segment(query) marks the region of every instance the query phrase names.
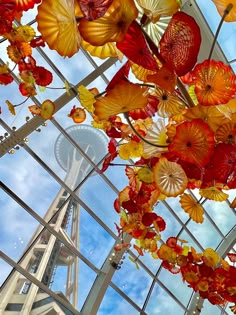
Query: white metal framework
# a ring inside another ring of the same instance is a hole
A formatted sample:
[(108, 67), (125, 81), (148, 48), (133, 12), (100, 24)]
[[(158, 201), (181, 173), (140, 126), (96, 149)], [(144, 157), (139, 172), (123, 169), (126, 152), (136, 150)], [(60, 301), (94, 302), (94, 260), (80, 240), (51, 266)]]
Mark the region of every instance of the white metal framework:
[[(62, 85), (64, 81), (73, 82), (70, 97), (63, 90), (47, 91), (45, 95), (31, 100), (38, 105), (44, 97), (52, 98), (56, 105), (56, 113), (46, 128), (43, 120), (37, 116), (25, 119), (25, 113), (21, 113), (24, 120), (0, 120), (1, 136), (0, 155), (1, 184), (0, 197), (1, 208), (0, 237), (0, 275), (2, 285), (0, 291), (0, 314), (62, 314), (105, 315), (109, 314), (152, 315), (161, 314), (180, 315), (201, 314), (228, 315), (228, 310), (205, 303), (185, 285), (177, 275), (171, 275), (160, 266), (161, 262), (148, 256), (140, 257), (130, 248), (116, 255), (113, 249), (119, 240), (114, 222), (119, 222), (119, 217), (113, 209), (113, 202), (119, 192), (126, 184), (123, 167), (111, 168), (105, 173), (92, 176), (99, 169), (100, 159), (95, 161), (88, 152), (85, 146), (80, 146), (78, 139), (73, 138), (70, 127), (71, 123), (66, 114), (78, 100), (74, 91), (79, 85), (90, 86), (99, 85), (102, 89), (121, 65), (116, 59), (109, 59), (99, 64), (85, 52), (81, 52), (71, 60), (67, 60), (69, 71), (65, 67), (62, 59), (56, 60), (54, 52), (38, 49), (38, 55), (52, 70), (57, 83)], [(186, 240), (200, 251), (207, 247), (216, 248), (223, 257), (230, 248), (234, 253), (235, 229), (235, 209), (229, 208), (229, 200), (220, 204), (217, 210), (209, 200), (204, 204), (205, 218), (203, 225), (194, 224), (183, 212), (173, 197), (156, 205), (156, 212), (164, 217), (167, 222), (168, 230), (162, 234), (164, 242), (169, 236), (177, 236)], [(78, 178), (79, 169), (74, 162), (68, 171), (64, 155), (57, 146), (55, 159), (54, 148), (56, 139), (67, 139), (78, 156), (72, 155), (71, 159), (83, 160), (88, 168), (79, 183), (67, 179)], [(212, 35), (195, 1), (186, 1), (184, 7), (185, 12), (194, 16), (201, 28), (204, 45), (199, 58), (203, 59), (212, 42)], [(224, 60), (225, 56), (217, 45), (214, 58)], [(140, 270), (136, 269), (127, 256), (137, 260)], [(69, 76), (82, 60), (83, 66), (76, 70), (75, 78)], [(22, 254), (23, 247), (20, 243), (23, 237), (28, 244)], [(70, 174), (65, 181), (65, 172), (59, 167), (58, 162)], [(98, 152), (104, 144), (102, 139), (102, 144), (97, 147)], [(125, 242), (133, 242), (126, 236)], [(5, 56), (0, 55), (3, 62)], [(35, 23), (29, 19), (30, 24)]]

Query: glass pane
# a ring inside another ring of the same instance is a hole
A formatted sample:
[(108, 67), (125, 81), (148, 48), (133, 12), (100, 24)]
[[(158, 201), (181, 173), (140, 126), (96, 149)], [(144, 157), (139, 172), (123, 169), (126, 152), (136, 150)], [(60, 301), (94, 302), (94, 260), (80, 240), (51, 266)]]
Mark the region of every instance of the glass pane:
[(120, 270), (113, 275), (112, 281), (139, 306), (142, 307), (145, 300), (147, 294), (151, 285), (152, 279), (141, 266), (139, 270), (137, 270), (134, 264), (126, 257), (122, 266)]
[(184, 309), (179, 306), (180, 305), (175, 302), (175, 300), (170, 297), (166, 291), (161, 288), (160, 285), (156, 284), (152, 292), (146, 308), (145, 309), (146, 313), (149, 314), (155, 315), (164, 314), (168, 314), (183, 315), (184, 313)]
[(137, 315), (141, 313), (138, 311), (122, 297), (113, 289), (110, 287), (108, 287), (106, 293), (100, 306), (97, 314), (100, 315), (105, 315), (109, 314), (116, 315), (126, 314), (133, 315)]

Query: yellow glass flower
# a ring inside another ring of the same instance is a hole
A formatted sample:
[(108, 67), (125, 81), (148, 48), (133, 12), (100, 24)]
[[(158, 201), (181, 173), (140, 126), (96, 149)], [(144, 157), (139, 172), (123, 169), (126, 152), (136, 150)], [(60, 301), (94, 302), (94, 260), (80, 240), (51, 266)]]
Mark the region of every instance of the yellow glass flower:
[(227, 198), (230, 196), (217, 188), (217, 187), (214, 186), (203, 189), (200, 189), (199, 192), (202, 197), (212, 200), (221, 202), (227, 200)]
[(112, 116), (130, 111), (135, 109), (144, 108), (148, 103), (148, 96), (144, 94), (146, 90), (146, 88), (140, 86), (129, 82), (123, 81), (115, 86), (113, 89), (108, 92), (106, 96), (98, 99), (94, 104), (95, 109), (94, 113), (98, 121), (99, 120), (105, 120)]
[(93, 93), (87, 89), (87, 88), (82, 85), (78, 87), (79, 99), (81, 104), (88, 112), (93, 113), (94, 111), (94, 107), (93, 105), (96, 101), (94, 93)]
[(68, 82), (68, 81), (65, 80), (64, 82), (64, 86), (66, 90), (67, 95), (70, 96), (71, 95), (70, 90), (70, 86)]
[(152, 183), (154, 180), (154, 175), (152, 170), (148, 167), (142, 167), (138, 170), (137, 174), (138, 178), (145, 183)]
[(42, 118), (46, 120), (51, 119), (54, 113), (56, 108), (55, 109), (55, 104), (50, 100), (47, 100), (43, 101), (43, 102), (41, 106), (41, 112), (40, 114)]
[(204, 219), (203, 217), (204, 211), (203, 207), (190, 195), (186, 193), (184, 193), (184, 194), (180, 196), (180, 203), (182, 208), (185, 212), (189, 214), (189, 215), (192, 219), (194, 221), (197, 223), (202, 223)]
[(89, 52), (92, 56), (99, 57), (97, 58), (104, 59), (109, 57), (118, 58), (121, 62), (123, 55), (113, 42), (108, 42), (101, 46), (96, 46), (92, 45), (84, 40), (82, 40), (81, 44), (82, 48)]
[(29, 42), (35, 37), (36, 33), (34, 29), (31, 26), (27, 25), (22, 25), (15, 28), (15, 40), (22, 42)]
[(137, 158), (141, 156), (143, 151), (143, 148), (142, 143), (137, 143), (139, 142), (133, 141), (132, 140), (129, 142), (121, 145), (119, 149), (119, 155), (122, 159), (126, 160), (130, 158)]
[(208, 248), (204, 250), (203, 255), (203, 260), (206, 265), (213, 268), (214, 267), (216, 267), (220, 260), (220, 258), (218, 254), (211, 248)]
[(12, 115), (16, 115), (15, 109), (14, 105), (9, 101), (7, 100), (4, 102), (8, 105), (8, 109)]

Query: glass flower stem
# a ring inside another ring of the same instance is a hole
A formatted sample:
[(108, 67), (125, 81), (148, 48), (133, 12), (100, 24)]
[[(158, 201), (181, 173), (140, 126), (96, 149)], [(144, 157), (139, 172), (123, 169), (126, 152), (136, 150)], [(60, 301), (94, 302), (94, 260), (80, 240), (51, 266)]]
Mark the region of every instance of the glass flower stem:
[(126, 166), (141, 167), (146, 167), (146, 165), (139, 165), (133, 164), (119, 163), (109, 163), (109, 165), (114, 166)]
[(233, 4), (231, 3), (230, 2), (224, 11), (224, 13), (219, 24), (216, 32), (214, 38), (211, 48), (208, 59), (209, 60), (211, 59), (214, 48), (219, 34), (224, 21), (226, 16), (227, 16), (233, 7)]
[(13, 105), (14, 107), (18, 107), (18, 106), (22, 105), (27, 102), (27, 100), (31, 97), (27, 97), (25, 100), (18, 104)]
[(169, 146), (167, 145), (158, 145), (151, 142), (142, 137), (137, 131), (132, 124), (129, 118), (128, 113), (124, 113), (124, 116), (128, 123), (130, 127), (137, 137), (146, 143), (152, 146), (154, 146), (160, 148), (166, 148)]

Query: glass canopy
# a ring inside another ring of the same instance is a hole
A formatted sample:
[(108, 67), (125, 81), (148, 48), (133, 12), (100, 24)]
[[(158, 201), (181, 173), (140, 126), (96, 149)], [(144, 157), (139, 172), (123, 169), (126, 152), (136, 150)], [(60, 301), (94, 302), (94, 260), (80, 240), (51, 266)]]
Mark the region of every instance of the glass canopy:
[[(122, 252), (120, 268), (111, 268), (111, 262), (115, 256), (114, 246), (119, 240), (115, 223), (119, 223), (119, 217), (112, 205), (118, 194), (128, 183), (125, 174), (125, 166), (111, 167), (103, 174), (95, 172), (97, 168), (101, 167), (101, 163), (97, 165), (89, 158), (85, 149), (78, 143), (76, 148), (91, 167), (79, 185), (78, 189), (65, 180), (66, 172), (59, 165), (55, 153), (55, 144), (59, 136), (63, 133), (64, 137), (68, 137), (68, 128), (74, 125), (68, 116), (73, 106), (80, 106), (78, 97), (74, 94), (68, 95), (63, 88), (65, 80), (75, 87), (82, 85), (91, 88), (95, 86), (102, 92), (114, 75), (125, 62), (110, 58), (103, 60), (91, 56), (82, 49), (71, 58), (63, 58), (47, 47), (35, 49), (34, 54), (37, 63), (52, 71), (54, 89), (45, 89), (16, 109), (17, 115), (11, 115), (2, 104), (2, 113), (0, 117), (1, 150), (0, 173), (1, 180), (0, 201), (1, 208), (0, 233), (0, 282), (2, 290), (6, 285), (13, 266), (19, 273), (23, 272), (13, 264), (19, 262), (26, 248), (32, 241), (32, 237), (39, 225), (43, 226), (46, 221), (40, 221), (46, 214), (60, 191), (65, 191), (67, 200), (72, 197), (79, 205), (78, 252), (73, 252), (74, 256), (78, 255), (78, 301), (76, 307), (78, 314), (94, 314), (103, 315), (134, 314), (153, 315), (158, 314), (183, 315), (197, 314), (206, 315), (210, 314), (221, 315), (232, 314), (228, 307), (215, 306), (202, 299), (184, 283), (180, 275), (173, 275), (161, 266), (161, 260), (153, 259), (150, 255), (138, 256), (137, 252), (131, 247)], [(204, 203), (205, 218), (203, 224), (195, 224), (182, 209), (178, 201), (179, 197), (171, 197), (157, 203), (156, 208), (157, 213), (164, 218), (168, 227), (162, 234), (163, 242), (172, 236), (187, 240), (189, 245), (202, 252), (206, 248), (215, 248), (223, 258), (230, 251), (235, 254), (235, 210), (229, 206), (235, 196), (235, 191), (230, 191), (228, 200), (216, 204), (209, 200)], [(202, 58), (207, 58), (209, 48), (220, 19), (212, 1), (183, 1), (182, 10), (196, 18), (204, 36)], [(227, 23), (223, 25), (215, 52), (219, 59), (231, 62), (236, 56), (234, 43), (235, 23), (231, 23), (229, 32)], [(51, 292), (64, 292), (67, 280), (66, 267), (57, 265), (49, 286), (50, 291), (43, 302), (48, 303), (54, 299)], [(28, 110), (28, 106), (41, 103), (47, 99), (54, 101), (56, 106), (56, 112), (51, 120), (45, 121), (37, 116), (31, 116)], [(7, 87), (0, 85), (0, 92), (2, 103), (9, 99), (15, 105), (24, 99), (18, 92), (19, 82), (15, 68), (15, 82)], [(7, 42), (0, 37), (0, 63), (9, 63), (9, 68), (14, 68), (14, 64), (8, 60), (6, 52)], [(21, 24), (30, 24), (37, 30), (35, 19), (36, 9), (27, 11), (23, 16)], [(73, 224), (73, 217), (69, 217), (66, 229), (69, 233)], [(62, 308), (65, 314), (73, 314), (66, 303)], [(90, 125), (92, 118), (88, 116), (82, 125)], [(132, 260), (138, 261), (138, 270)], [(197, 193), (193, 192), (194, 196), (199, 199)], [(63, 205), (58, 204), (59, 211)], [(97, 297), (99, 304), (94, 303)], [(61, 246), (63, 240), (58, 240)], [(33, 308), (38, 307), (34, 302)], [(104, 158), (107, 153), (104, 149)], [(133, 240), (127, 240), (133, 244)]]

